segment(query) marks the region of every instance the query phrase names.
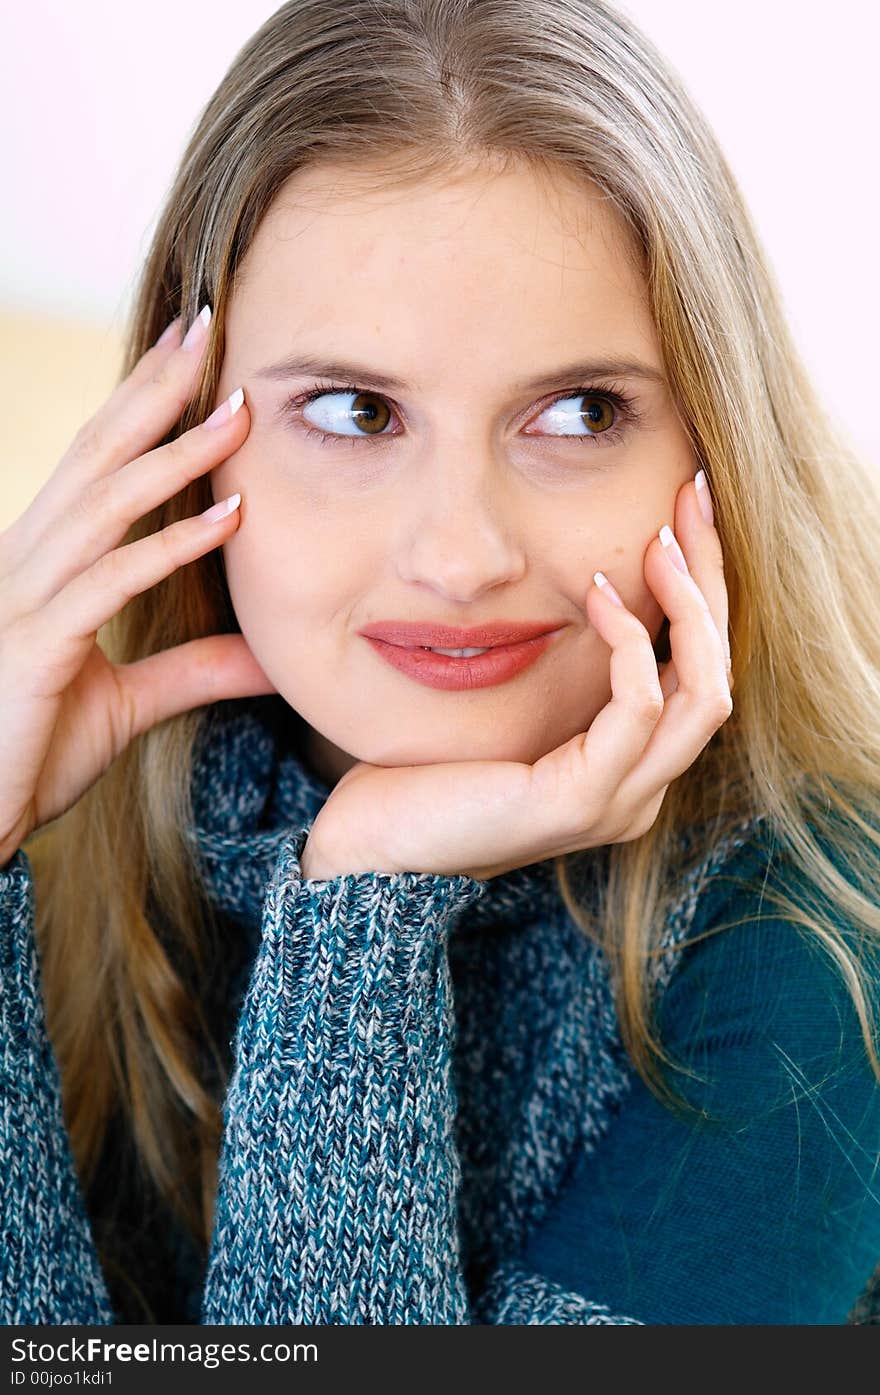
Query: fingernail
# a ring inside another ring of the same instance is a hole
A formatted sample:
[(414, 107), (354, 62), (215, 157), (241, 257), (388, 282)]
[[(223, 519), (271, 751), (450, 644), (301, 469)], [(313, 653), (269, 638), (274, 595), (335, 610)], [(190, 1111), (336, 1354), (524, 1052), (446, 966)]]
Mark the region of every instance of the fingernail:
[(154, 347), (157, 347), (169, 341), (178, 332), (182, 318), (179, 316), (170, 322), (163, 332), (155, 342)]
[(209, 507), (201, 516), (204, 522), (210, 523), (221, 520), (238, 507), (241, 499), (240, 493), (236, 493), (224, 500)]
[(186, 350), (192, 350), (202, 345), (207, 337), (207, 332), (212, 313), (210, 305), (206, 304), (201, 310), (189, 329), (182, 343), (182, 348)]
[(698, 501), (702, 516), (707, 523), (711, 525), (714, 517), (711, 499), (704, 470), (700, 468), (694, 477)]
[(602, 571), (597, 571), (594, 575), (594, 581), (607, 596), (617, 605), (625, 608), (624, 603), (619, 594)]
[(683, 554), (671, 529), (668, 525), (664, 525), (659, 532), (659, 538), (670, 560), (679, 571), (688, 574), (688, 568)]
[(214, 411), (204, 422), (203, 426), (208, 429), (216, 429), (237, 412), (244, 400), (244, 392), (240, 386), (226, 399)]

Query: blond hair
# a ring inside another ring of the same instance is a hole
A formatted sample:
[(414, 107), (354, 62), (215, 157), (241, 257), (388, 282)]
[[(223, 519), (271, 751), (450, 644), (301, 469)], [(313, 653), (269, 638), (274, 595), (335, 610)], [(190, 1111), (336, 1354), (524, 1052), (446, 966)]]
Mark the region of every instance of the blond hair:
[[(814, 393), (785, 322), (780, 297), (733, 176), (711, 131), (669, 65), (631, 21), (602, 0), (346, 0), (295, 0), (280, 7), (241, 49), (198, 121), (164, 204), (141, 275), (128, 330), (124, 377), (176, 313), (188, 324), (206, 301), (215, 309), (201, 387), (166, 440), (198, 423), (212, 406), (224, 353), (224, 312), (254, 232), (285, 179), (315, 161), (375, 168), (378, 183), (440, 177), (463, 166), (519, 160), (593, 181), (623, 217), (638, 249), (672, 393), (710, 483), (725, 560), (735, 692), (734, 713), (668, 792), (655, 825), (638, 840), (611, 846), (600, 915), (592, 915), (575, 893), (579, 854), (556, 860), (560, 891), (579, 924), (602, 941), (614, 966), (621, 1036), (637, 1071), (669, 1103), (675, 1099), (659, 1067), (670, 1060), (652, 1031), (651, 965), (657, 931), (682, 875), (680, 830), (701, 829), (696, 858), (743, 818), (763, 811), (777, 841), (866, 946), (879, 936), (880, 639), (864, 597), (879, 594), (880, 499), (875, 477)], [(65, 1117), (83, 1186), (93, 1180), (114, 1116), (123, 1120), (143, 1174), (208, 1252), (216, 1187), (222, 1101), (199, 1075), (198, 1057), (211, 1039), (198, 991), (210, 953), (212, 920), (182, 831), (189, 824), (192, 754), (207, 708), (166, 721), (137, 740), (67, 815), (27, 840), (37, 880), (38, 934), (48, 1026), (62, 1075)], [(238, 629), (218, 552), (212, 552), (130, 601), (100, 637), (115, 662), (129, 662), (194, 638)], [(873, 1068), (880, 1078), (867, 977), (830, 913), (782, 897), (779, 908), (829, 953), (852, 993)], [(208, 479), (200, 478), (137, 523), (126, 542), (198, 512), (210, 502)], [(109, 1236), (100, 1251), (107, 1270), (116, 1265)]]

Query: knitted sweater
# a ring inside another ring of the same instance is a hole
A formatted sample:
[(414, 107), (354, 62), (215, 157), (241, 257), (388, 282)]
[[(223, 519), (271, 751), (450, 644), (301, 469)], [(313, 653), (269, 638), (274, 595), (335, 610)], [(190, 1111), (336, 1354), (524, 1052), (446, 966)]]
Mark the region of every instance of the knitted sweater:
[[(304, 879), (299, 858), (328, 789), (289, 742), (289, 710), (274, 698), (216, 704), (196, 754), (191, 837), (208, 895), (228, 929), (230, 972), (215, 1019), (232, 1025), (217, 1199), (208, 1265), (200, 1265), (180, 1234), (171, 1264), (177, 1306), (162, 1320), (212, 1324), (624, 1324), (663, 1321), (789, 1321), (756, 1289), (774, 1317), (738, 1313), (722, 1281), (730, 1260), (712, 1252), (711, 1216), (725, 1214), (737, 1273), (754, 1237), (736, 1238), (742, 1177), (725, 1180), (726, 1194), (713, 1194), (707, 1146), (688, 1135), (681, 1155), (701, 1166), (705, 1208), (666, 1207), (666, 1248), (643, 1247), (644, 1282), (630, 1270), (620, 1204), (642, 1232), (648, 1136), (637, 1155), (615, 1148), (613, 1207), (600, 1165), (628, 1129), (644, 1132), (645, 1098), (620, 1040), (605, 954), (573, 922), (559, 896), (550, 860), (486, 881), (414, 872), (352, 874), (327, 880)], [(0, 872), (0, 1157), (5, 1183), (0, 1201), (0, 1319), (7, 1324), (91, 1324), (123, 1321), (98, 1258), (88, 1209), (76, 1176), (62, 1114), (58, 1069), (47, 1034), (33, 929), (34, 891), (29, 860), (21, 848)], [(847, 1118), (857, 1154), (806, 1183), (802, 1225), (828, 1243), (811, 1248), (818, 1265), (814, 1284), (831, 1316), (804, 1319), (842, 1322), (880, 1253), (880, 1206), (858, 1157), (876, 1151), (879, 1095), (851, 1055), (849, 1076), (859, 1080)], [(758, 844), (760, 818), (744, 824), (690, 868), (662, 931), (654, 984), (663, 1003), (690, 972), (684, 941), (708, 928), (710, 893)], [(650, 1210), (654, 1222), (683, 1136), (666, 1137), (655, 1120), (658, 1145)], [(699, 994), (681, 994), (672, 1025), (683, 1042), (700, 1040)], [(668, 1243), (671, 1233), (700, 1256), (698, 1285)], [(608, 849), (597, 849), (585, 894), (595, 895)], [(661, 1287), (693, 1297), (665, 1312), (655, 1293)], [(768, 1266), (764, 1284), (788, 1284), (784, 1257), (800, 1251), (782, 1242), (782, 1277)], [(776, 1199), (780, 1215), (797, 1180)], [(847, 1008), (835, 997), (836, 1022)]]

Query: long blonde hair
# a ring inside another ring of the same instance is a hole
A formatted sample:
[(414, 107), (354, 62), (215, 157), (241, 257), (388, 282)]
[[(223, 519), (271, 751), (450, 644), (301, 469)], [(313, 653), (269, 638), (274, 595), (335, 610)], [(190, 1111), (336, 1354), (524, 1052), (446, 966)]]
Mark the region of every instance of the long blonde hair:
[[(579, 854), (556, 861), (560, 893), (584, 929), (602, 939), (615, 971), (620, 1029), (634, 1066), (657, 1093), (675, 1102), (660, 1067), (671, 1062), (652, 1032), (651, 964), (658, 927), (682, 874), (679, 830), (703, 829), (696, 857), (739, 821), (758, 811), (814, 889), (870, 944), (879, 936), (880, 639), (866, 598), (880, 595), (880, 498), (875, 477), (814, 393), (785, 322), (780, 297), (733, 176), (710, 130), (669, 65), (632, 22), (601, 0), (293, 0), (278, 9), (242, 48), (204, 110), (167, 195), (132, 304), (123, 377), (174, 315), (189, 324), (205, 301), (215, 309), (201, 387), (167, 440), (202, 420), (214, 398), (224, 352), (224, 314), (237, 268), (283, 180), (313, 161), (355, 162), (376, 170), (378, 182), (416, 180), (471, 164), (522, 159), (594, 181), (623, 216), (639, 249), (670, 386), (711, 486), (729, 596), (735, 712), (668, 792), (655, 825), (638, 840), (611, 846), (601, 916), (593, 918), (575, 894)], [(182, 831), (189, 820), (192, 750), (208, 708), (165, 722), (138, 739), (69, 813), (27, 841), (37, 883), (38, 936), (48, 1026), (62, 1075), (65, 1116), (82, 1185), (93, 1180), (114, 1118), (131, 1139), (141, 1173), (208, 1252), (216, 1187), (222, 1096), (200, 1077), (199, 1054), (212, 1045), (198, 989), (210, 954), (212, 922)], [(99, 638), (113, 661), (129, 662), (197, 637), (237, 629), (219, 553), (214, 551), (127, 604)], [(779, 907), (830, 954), (853, 996), (873, 1069), (880, 1079), (869, 990), (856, 953), (821, 906), (782, 899)], [(203, 477), (135, 524), (126, 542), (198, 512), (211, 500)], [(102, 1262), (116, 1264), (105, 1236)]]

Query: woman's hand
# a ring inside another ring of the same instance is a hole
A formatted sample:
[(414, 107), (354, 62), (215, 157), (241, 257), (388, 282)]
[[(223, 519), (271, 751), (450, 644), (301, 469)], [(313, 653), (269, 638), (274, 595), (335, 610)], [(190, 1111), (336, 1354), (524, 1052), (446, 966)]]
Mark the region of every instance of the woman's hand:
[(674, 526), (689, 566), (689, 573), (677, 570), (658, 536), (646, 548), (643, 574), (669, 620), (671, 657), (660, 674), (647, 628), (627, 609), (618, 606), (594, 583), (587, 592), (587, 616), (611, 649), (610, 671), (612, 698), (588, 728), (531, 765), (508, 761), (472, 761), (389, 768), (357, 763), (336, 784), (316, 819), (300, 859), (305, 877), (322, 879), (362, 871), (464, 874), (482, 880), (541, 860), (596, 846), (638, 839), (654, 824), (670, 783), (689, 767), (733, 710), (728, 626), (728, 604), (719, 534), (701, 515), (695, 484), (690, 480), (678, 490)]
[(220, 699), (275, 692), (241, 635), (218, 635), (197, 639), (127, 665), (111, 665), (97, 643), (97, 632), (128, 600), (229, 539), (239, 523), (237, 508), (215, 522), (204, 516), (190, 517), (122, 547), (118, 545), (134, 522), (240, 448), (248, 433), (250, 416), (245, 405), (210, 430), (204, 423), (158, 449), (147, 449), (172, 429), (197, 385), (207, 334), (207, 310), (194, 323), (190, 344), (181, 344), (180, 322), (175, 322), (77, 434), (52, 475), (25, 512), (0, 535), (0, 868), (6, 863), (34, 829), (60, 816), (95, 782), (134, 737), (167, 718)]

